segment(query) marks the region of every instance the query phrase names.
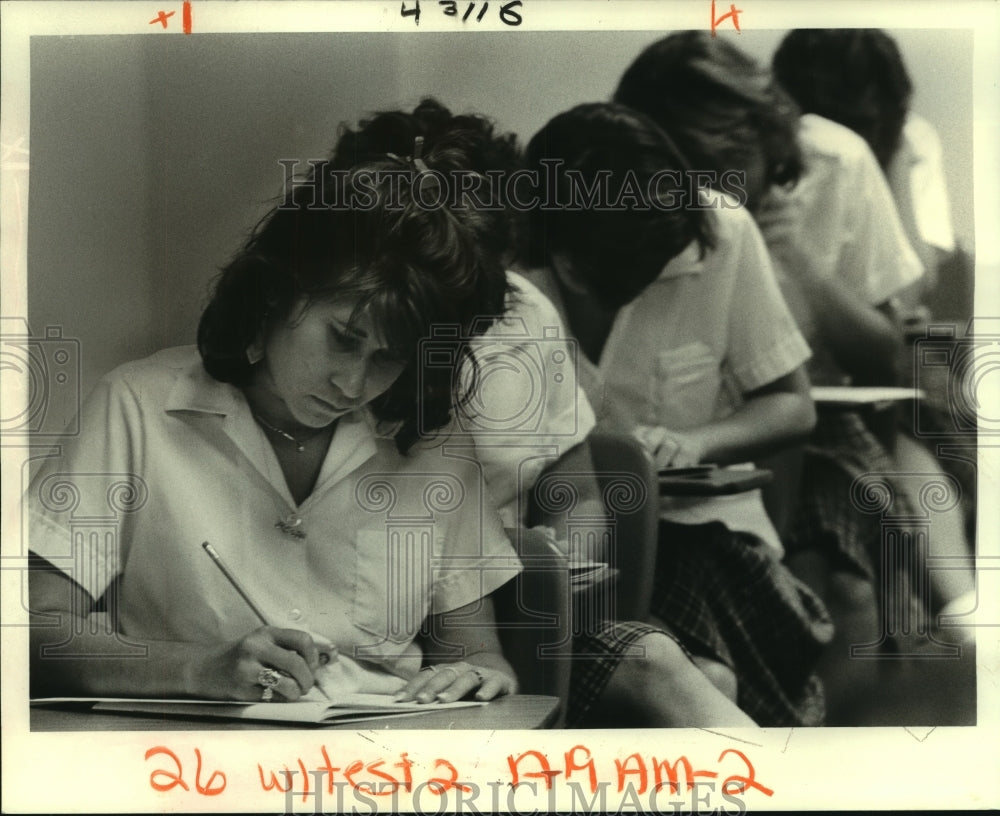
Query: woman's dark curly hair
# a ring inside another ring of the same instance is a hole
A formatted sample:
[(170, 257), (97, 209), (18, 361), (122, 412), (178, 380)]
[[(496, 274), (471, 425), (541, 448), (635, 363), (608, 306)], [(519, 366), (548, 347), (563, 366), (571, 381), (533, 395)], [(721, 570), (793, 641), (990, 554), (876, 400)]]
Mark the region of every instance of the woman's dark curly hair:
[[(460, 393), (458, 366), (472, 359), (466, 337), (486, 330), (495, 316), (502, 315), (508, 287), (504, 263), (512, 240), (505, 207), (481, 207), (451, 196), (460, 173), (477, 201), (498, 202), (496, 183), (482, 173), (517, 158), (513, 136), (495, 136), (491, 123), (479, 116), (455, 116), (434, 100), (426, 99), (412, 112), (380, 112), (353, 129), (343, 126), (336, 146), (327, 163), (317, 163), (313, 176), (287, 193), (282, 203), (265, 216), (221, 274), (198, 327), (198, 345), (206, 371), (217, 380), (244, 387), (254, 373), (245, 351), (291, 314), (300, 299), (357, 299), (356, 316), (367, 310), (393, 355), (407, 363), (398, 380), (369, 406), (376, 420), (393, 425), (397, 448), (404, 453), (419, 439), (448, 424), (453, 406), (467, 402), (469, 393)], [(452, 340), (446, 363), (438, 354), (431, 365), (421, 358), (421, 341), (433, 337), (435, 327), (449, 327)], [(413, 160), (417, 136), (423, 139), (420, 161)]]
[[(699, 30), (674, 33), (648, 46), (623, 74), (613, 100), (644, 112), (668, 132), (695, 169), (721, 172), (746, 169), (751, 152), (762, 151), (765, 163), (762, 193), (772, 186), (793, 184), (802, 173), (802, 159), (797, 140), (797, 107), (765, 68), (727, 41)], [(748, 206), (753, 209), (760, 200), (752, 198)]]
[[(536, 199), (541, 204), (530, 211), (522, 254), (530, 266), (550, 265), (553, 254), (562, 253), (570, 260), (574, 275), (606, 306), (617, 308), (631, 301), (658, 276), (667, 262), (695, 240), (703, 251), (713, 245), (712, 232), (704, 209), (692, 208), (684, 198), (692, 193), (685, 161), (666, 134), (648, 117), (626, 107), (609, 103), (587, 103), (555, 116), (530, 141), (526, 149), (526, 166), (539, 181)], [(586, 188), (603, 189), (607, 200), (580, 206), (580, 182)]]
[(876, 29), (833, 29), (821, 30), (799, 29), (786, 35), (773, 56), (773, 73), (803, 110), (823, 116), (852, 129), (866, 140), (882, 167), (886, 167), (898, 149), (913, 90), (912, 84), (895, 41), (883, 31)]

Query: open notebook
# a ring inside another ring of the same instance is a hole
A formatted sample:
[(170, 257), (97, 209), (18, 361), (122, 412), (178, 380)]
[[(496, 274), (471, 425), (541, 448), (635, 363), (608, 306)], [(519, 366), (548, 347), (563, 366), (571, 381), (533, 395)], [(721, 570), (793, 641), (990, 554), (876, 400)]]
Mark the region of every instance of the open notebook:
[(439, 710), (483, 706), (483, 702), (469, 700), (446, 703), (393, 702), (391, 695), (354, 693), (339, 696), (333, 701), (314, 695), (296, 702), (238, 703), (230, 701), (179, 699), (99, 698), (49, 698), (31, 701), (35, 704), (78, 702), (92, 702), (94, 712), (114, 712), (200, 718), (221, 718), (307, 724), (337, 723), (393, 716), (413, 716)]

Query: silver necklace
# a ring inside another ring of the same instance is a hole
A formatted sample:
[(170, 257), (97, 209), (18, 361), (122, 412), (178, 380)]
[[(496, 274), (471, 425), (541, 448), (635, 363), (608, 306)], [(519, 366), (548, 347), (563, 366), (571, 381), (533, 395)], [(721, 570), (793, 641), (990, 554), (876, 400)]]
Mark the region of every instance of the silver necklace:
[(302, 453), (305, 449), (305, 443), (322, 433), (326, 428), (321, 429), (302, 442), (291, 434), (271, 424), (255, 413), (253, 415), (257, 422), (267, 429), (287, 440), (293, 443), (296, 447), (297, 452)]

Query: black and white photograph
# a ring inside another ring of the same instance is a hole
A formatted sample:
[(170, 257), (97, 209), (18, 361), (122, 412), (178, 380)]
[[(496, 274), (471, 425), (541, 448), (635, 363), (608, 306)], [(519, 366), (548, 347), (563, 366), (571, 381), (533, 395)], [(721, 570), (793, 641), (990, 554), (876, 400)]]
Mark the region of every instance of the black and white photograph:
[(571, 0), (236, 3), (213, 0), (15, 2), (1, 2), (0, 180), (4, 812), (748, 812), (753, 810), (996, 808), (1000, 608), (997, 484), (1000, 224), (1000, 11), (990, 2), (847, 5), (715, 0)]

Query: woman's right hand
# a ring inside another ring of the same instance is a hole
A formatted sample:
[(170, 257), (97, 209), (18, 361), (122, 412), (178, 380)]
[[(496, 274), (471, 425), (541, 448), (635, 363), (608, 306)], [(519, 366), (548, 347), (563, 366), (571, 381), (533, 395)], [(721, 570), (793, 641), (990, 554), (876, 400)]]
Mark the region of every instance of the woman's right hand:
[(694, 430), (682, 431), (674, 431), (660, 426), (638, 425), (633, 430), (633, 435), (643, 446), (658, 470), (673, 467), (690, 467), (700, 464), (704, 459), (706, 452), (701, 436)]
[(335, 656), (336, 650), (321, 638), (302, 630), (264, 626), (234, 642), (230, 642), (196, 659), (189, 673), (189, 692), (197, 697), (258, 702), (265, 698), (265, 688), (260, 681), (261, 672), (269, 668), (278, 672), (277, 684), (273, 688), (273, 700), (296, 701), (313, 687), (324, 663), (321, 658), (323, 654)]
[(807, 242), (803, 241), (801, 209), (785, 192), (774, 191), (768, 196), (754, 215), (756, 224), (766, 244), (768, 252), (779, 274), (795, 280), (817, 276), (819, 274), (814, 259), (807, 250)]
[(766, 243), (770, 252), (774, 254), (775, 250), (796, 244), (799, 240), (801, 225), (801, 209), (793, 203), (784, 191), (773, 191), (765, 197), (754, 214), (754, 220)]

